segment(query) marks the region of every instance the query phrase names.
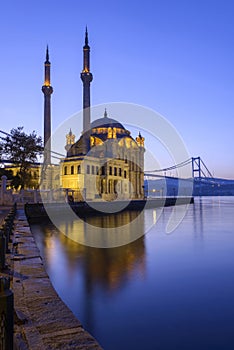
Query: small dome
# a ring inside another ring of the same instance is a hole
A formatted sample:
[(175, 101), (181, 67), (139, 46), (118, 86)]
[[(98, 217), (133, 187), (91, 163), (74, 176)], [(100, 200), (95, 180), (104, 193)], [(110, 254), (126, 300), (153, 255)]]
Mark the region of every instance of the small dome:
[(79, 139), (78, 141), (77, 141), (73, 144), (71, 146), (68, 150), (67, 155), (67, 157), (82, 155), (85, 155), (87, 152), (89, 148), (89, 139), (87, 136), (87, 134), (83, 134)]

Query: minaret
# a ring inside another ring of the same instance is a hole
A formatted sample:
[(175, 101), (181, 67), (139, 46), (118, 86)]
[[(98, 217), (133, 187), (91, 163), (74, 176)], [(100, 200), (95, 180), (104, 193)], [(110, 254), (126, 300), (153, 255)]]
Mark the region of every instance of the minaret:
[(50, 67), (49, 54), (48, 47), (47, 45), (46, 54), (46, 60), (44, 64), (45, 70), (45, 75), (44, 84), (42, 87), (42, 91), (44, 95), (44, 162), (46, 165), (51, 164), (51, 94), (53, 93), (53, 89), (51, 85), (50, 84)]
[(81, 73), (81, 79), (83, 83), (83, 132), (89, 131), (90, 127), (90, 84), (93, 78), (92, 73), (90, 73), (90, 48), (88, 44), (88, 33), (87, 28), (86, 26), (85, 39), (85, 44), (83, 48), (83, 69)]
[(69, 132), (66, 136), (66, 144), (65, 149), (68, 151), (75, 142), (75, 136), (72, 132), (71, 127)]

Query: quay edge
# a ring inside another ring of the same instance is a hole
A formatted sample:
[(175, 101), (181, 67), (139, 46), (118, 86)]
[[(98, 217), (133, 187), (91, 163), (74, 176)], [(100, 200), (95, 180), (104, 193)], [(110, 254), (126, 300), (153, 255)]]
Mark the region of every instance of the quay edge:
[(45, 205), (42, 203), (25, 203), (25, 213), (27, 218), (30, 222), (34, 221), (34, 222), (41, 218), (48, 218), (46, 208), (53, 212), (53, 215), (59, 215), (70, 206), (75, 213), (80, 217), (84, 217), (90, 215), (107, 215), (110, 213), (116, 213), (126, 211), (142, 211), (143, 209), (147, 209), (161, 207), (192, 204), (194, 203), (194, 197), (163, 197), (159, 198), (140, 200), (122, 201), (104, 202), (77, 202), (68, 204), (66, 203), (45, 203)]

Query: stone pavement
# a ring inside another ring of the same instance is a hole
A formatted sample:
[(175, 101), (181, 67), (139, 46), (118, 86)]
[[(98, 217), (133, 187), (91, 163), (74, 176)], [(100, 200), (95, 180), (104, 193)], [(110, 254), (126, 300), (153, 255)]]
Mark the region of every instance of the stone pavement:
[(13, 283), (12, 287), (14, 294), (15, 322), (15, 350), (48, 350), (59, 349), (63, 350), (80, 349), (102, 349), (97, 342), (88, 332), (84, 330), (81, 324), (67, 306), (61, 300), (54, 289), (45, 270), (40, 254), (23, 211), (20, 212), (15, 222), (15, 228), (14, 239), (18, 244), (18, 253), (11, 256), (11, 263), (13, 270)]

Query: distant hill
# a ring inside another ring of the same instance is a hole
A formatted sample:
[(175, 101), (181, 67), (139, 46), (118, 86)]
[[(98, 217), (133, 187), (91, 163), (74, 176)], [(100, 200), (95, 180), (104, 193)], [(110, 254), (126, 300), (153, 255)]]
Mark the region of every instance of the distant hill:
[(178, 188), (179, 190), (179, 195), (191, 195), (191, 185), (193, 188), (192, 192), (193, 196), (234, 196), (234, 180), (230, 180), (217, 178), (205, 178), (200, 180), (197, 178), (193, 179), (193, 178), (179, 181), (177, 178), (161, 178), (163, 179), (151, 180), (145, 180), (145, 192), (149, 197), (162, 196), (178, 196)]

